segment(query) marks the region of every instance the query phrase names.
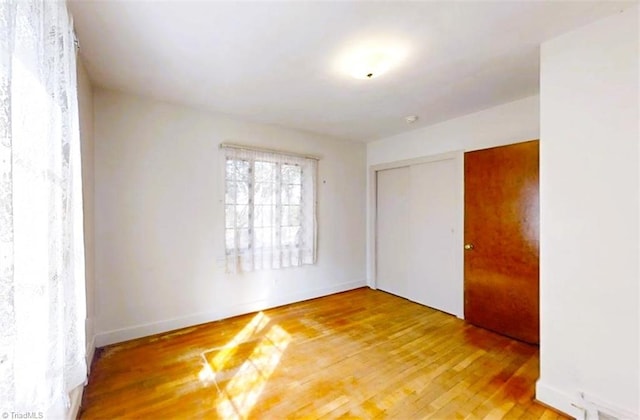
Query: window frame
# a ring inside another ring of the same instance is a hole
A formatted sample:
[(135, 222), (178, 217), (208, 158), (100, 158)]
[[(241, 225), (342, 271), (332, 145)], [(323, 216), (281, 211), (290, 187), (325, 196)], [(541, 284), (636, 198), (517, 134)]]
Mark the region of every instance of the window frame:
[[(288, 160), (286, 155), (282, 155), (279, 159), (236, 157), (225, 156), (224, 183), (225, 188), (224, 205), (225, 255), (232, 255), (235, 251), (248, 252), (256, 249), (269, 250), (275, 247), (258, 247), (257, 229), (271, 228), (278, 239), (278, 243), (283, 247), (298, 249), (302, 246), (300, 235), (303, 228), (303, 215), (302, 190), (305, 179), (305, 168), (293, 159)], [(233, 203), (227, 201), (228, 182), (241, 183), (246, 183), (247, 197), (247, 203), (239, 204), (237, 200), (237, 190)], [(274, 184), (273, 203), (261, 204), (256, 203), (256, 187), (257, 183)], [(239, 178), (228, 178), (228, 161), (239, 162), (248, 162), (248, 170), (246, 181)], [(247, 206), (247, 240), (246, 247), (241, 247), (241, 227), (237, 225), (238, 215), (237, 206)], [(270, 163), (274, 165), (274, 174), (273, 181), (258, 181), (256, 170), (256, 163)], [(271, 219), (273, 224), (269, 226), (256, 226), (256, 206), (271, 207)], [(299, 186), (298, 204), (283, 203), (282, 196), (286, 186)], [(299, 183), (284, 182), (282, 171), (285, 165), (293, 166), (299, 168)], [(283, 223), (285, 207), (294, 207), (298, 207), (297, 215), (298, 223), (285, 225)], [(287, 228), (297, 228), (298, 230), (292, 243), (283, 243), (283, 230)], [(234, 213), (233, 227), (229, 227), (227, 209), (230, 205), (234, 207)], [(227, 231), (233, 231), (233, 238), (234, 247), (229, 247), (227, 241)]]

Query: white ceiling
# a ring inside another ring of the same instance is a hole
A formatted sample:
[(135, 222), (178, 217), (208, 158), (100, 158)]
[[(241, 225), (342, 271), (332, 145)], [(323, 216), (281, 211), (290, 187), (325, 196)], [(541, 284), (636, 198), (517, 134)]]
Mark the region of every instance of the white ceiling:
[[(544, 1), (454, 2), (335, 2), (71, 1), (70, 8), (73, 14), (83, 57), (94, 84), (158, 99), (221, 112), (252, 121), (280, 125), (352, 140), (369, 141), (469, 113), (538, 93), (539, 44), (559, 34), (630, 6), (629, 2)], [(352, 49), (363, 44), (396, 44), (407, 50), (406, 58), (388, 73), (371, 80), (353, 79), (336, 68), (337, 60)], [(403, 117), (412, 114), (420, 115), (419, 123), (407, 126)]]

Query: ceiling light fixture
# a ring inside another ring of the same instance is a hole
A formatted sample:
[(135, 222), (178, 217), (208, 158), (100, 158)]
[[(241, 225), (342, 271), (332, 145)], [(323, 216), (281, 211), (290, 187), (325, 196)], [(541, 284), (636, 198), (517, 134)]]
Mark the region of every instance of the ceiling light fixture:
[(391, 66), (392, 59), (383, 52), (376, 52), (374, 51), (367, 54), (362, 54), (358, 59), (353, 61), (351, 73), (352, 77), (359, 79), (371, 79), (379, 76), (388, 71)]
[(337, 68), (341, 73), (350, 75), (353, 78), (365, 80), (375, 78), (385, 73), (400, 64), (407, 54), (407, 48), (400, 46), (400, 43), (381, 42), (360, 43), (344, 51), (336, 62)]
[(417, 115), (410, 115), (405, 117), (405, 120), (407, 124), (412, 124), (416, 122), (419, 118)]

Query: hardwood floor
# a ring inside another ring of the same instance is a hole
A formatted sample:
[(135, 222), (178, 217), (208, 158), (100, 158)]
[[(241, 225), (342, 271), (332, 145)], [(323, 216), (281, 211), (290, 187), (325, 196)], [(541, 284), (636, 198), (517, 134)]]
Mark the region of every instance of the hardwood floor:
[(385, 293), (364, 288), (296, 304), (109, 346), (98, 351), (84, 396), (80, 414), (81, 419), (148, 418), (158, 419), (189, 418), (259, 418), (272, 419), (295, 418), (392, 418), (404, 419), (431, 418), (437, 419), (462, 418), (554, 419), (562, 416), (533, 402), (534, 383), (538, 375), (538, 348), (466, 324), (457, 318)]

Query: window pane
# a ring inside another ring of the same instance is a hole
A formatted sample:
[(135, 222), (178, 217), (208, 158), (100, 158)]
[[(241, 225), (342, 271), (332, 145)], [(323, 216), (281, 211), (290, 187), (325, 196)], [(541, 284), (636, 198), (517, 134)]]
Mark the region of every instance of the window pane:
[(235, 248), (235, 230), (233, 229), (226, 229), (225, 234), (225, 245), (227, 250), (231, 250)]
[(285, 246), (298, 246), (299, 240), (298, 236), (300, 231), (300, 227), (283, 227), (281, 231), (282, 233), (282, 244)]
[(269, 182), (273, 182), (275, 177), (275, 169), (276, 165), (275, 163), (255, 161), (255, 177), (256, 181)]
[(235, 219), (236, 227), (241, 228), (249, 228), (249, 205), (235, 205)]
[(235, 184), (236, 192), (235, 203), (238, 204), (248, 204), (249, 202), (249, 183), (247, 182), (236, 182)]
[(246, 182), (226, 181), (225, 192), (225, 204), (248, 204), (248, 194), (249, 184)]
[(229, 180), (235, 180), (237, 179), (236, 172), (236, 167), (235, 160), (231, 159), (227, 159), (226, 162), (226, 167), (225, 171), (226, 179)]
[(301, 204), (301, 186), (294, 184), (287, 184), (282, 186), (282, 191), (281, 196), (282, 204), (293, 204), (297, 205)]
[(236, 162), (236, 163), (238, 174), (238, 179), (243, 181), (247, 181), (252, 178), (251, 177), (251, 164), (252, 163), (247, 160), (240, 160)]
[(251, 162), (243, 160), (237, 160), (236, 163), (236, 170), (237, 178), (235, 179), (242, 181), (249, 181), (250, 179), (251, 166)]
[(249, 181), (250, 168), (251, 166), (249, 161), (232, 159), (227, 159), (226, 164), (226, 180)]
[(274, 238), (274, 228), (258, 228), (254, 230), (256, 234), (255, 237), (255, 248), (270, 248), (273, 246)]
[(300, 220), (301, 206), (296, 206), (286, 205), (282, 207), (282, 217), (281, 226), (300, 226)]
[(301, 184), (301, 167), (297, 165), (287, 164), (283, 164), (281, 172), (282, 176), (282, 184)]
[(231, 228), (235, 227), (235, 206), (233, 205), (226, 205), (225, 208), (225, 227), (227, 228)]
[(234, 204), (237, 192), (237, 189), (236, 182), (230, 181), (226, 181), (225, 184), (225, 204)]
[(248, 249), (249, 247), (249, 229), (238, 229), (238, 233), (239, 239), (238, 247), (241, 249)]
[(254, 196), (255, 204), (275, 204), (275, 183), (256, 182), (254, 192)]
[(257, 227), (269, 227), (274, 226), (273, 213), (273, 205), (256, 205), (254, 208), (254, 225)]

